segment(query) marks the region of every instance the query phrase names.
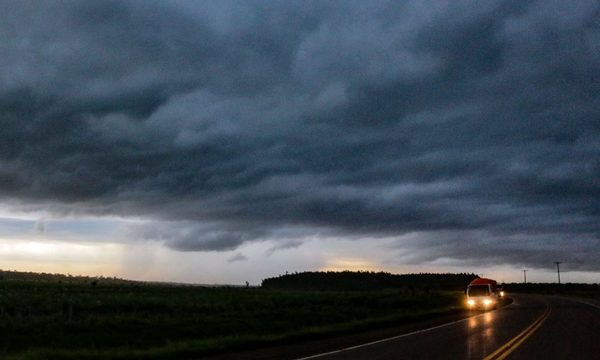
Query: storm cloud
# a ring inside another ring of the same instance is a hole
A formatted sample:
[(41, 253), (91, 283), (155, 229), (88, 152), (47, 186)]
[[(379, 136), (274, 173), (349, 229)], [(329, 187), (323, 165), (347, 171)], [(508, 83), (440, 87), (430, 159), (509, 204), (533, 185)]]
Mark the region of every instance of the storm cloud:
[(429, 261), (446, 257), (459, 260), (549, 266), (559, 256), (583, 269), (600, 271), (600, 21), (600, 4), (596, 1), (494, 1), (460, 2), (394, 1), (236, 2), (72, 1), (56, 2), (0, 1), (0, 201), (18, 209), (45, 209), (57, 216), (78, 214), (140, 218), (147, 221), (129, 230), (132, 239), (158, 241), (180, 251), (232, 250), (249, 241), (281, 240), (272, 250), (299, 247), (304, 237), (336, 234), (357, 239), (398, 238), (398, 245), (415, 250), (407, 262)]

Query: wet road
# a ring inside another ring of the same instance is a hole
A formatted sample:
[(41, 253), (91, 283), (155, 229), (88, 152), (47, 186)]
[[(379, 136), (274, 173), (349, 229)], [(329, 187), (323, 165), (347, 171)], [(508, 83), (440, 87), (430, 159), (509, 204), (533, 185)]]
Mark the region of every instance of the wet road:
[(505, 359), (600, 359), (600, 306), (581, 303), (573, 300), (551, 296), (515, 295), (513, 304), (500, 309), (421, 331), (396, 336), (384, 340), (307, 357), (303, 359), (320, 359), (324, 360), (345, 359), (365, 360), (382, 359), (484, 359), (488, 360)]
[(516, 349), (510, 359), (533, 359), (537, 358), (552, 359), (600, 359), (600, 303), (591, 303), (585, 300), (589, 305), (567, 299), (553, 298), (550, 300), (551, 306), (551, 314), (535, 333), (520, 346)]

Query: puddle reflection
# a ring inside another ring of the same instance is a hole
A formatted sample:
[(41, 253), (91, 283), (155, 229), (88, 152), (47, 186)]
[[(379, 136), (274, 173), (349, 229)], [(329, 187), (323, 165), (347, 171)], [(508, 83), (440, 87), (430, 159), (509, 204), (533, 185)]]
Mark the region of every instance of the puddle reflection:
[(493, 323), (497, 316), (494, 312), (488, 312), (470, 318), (468, 319), (468, 335), (466, 340), (467, 344), (467, 359), (481, 359), (485, 357), (485, 355), (493, 351), (496, 344)]

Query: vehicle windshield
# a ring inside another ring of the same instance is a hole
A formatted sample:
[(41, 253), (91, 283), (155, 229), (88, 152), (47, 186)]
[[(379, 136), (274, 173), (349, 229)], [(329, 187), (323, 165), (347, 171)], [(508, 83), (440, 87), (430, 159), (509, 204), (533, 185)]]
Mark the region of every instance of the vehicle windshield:
[(489, 287), (486, 285), (473, 285), (468, 287), (468, 292), (466, 293), (470, 296), (488, 296), (489, 294)]

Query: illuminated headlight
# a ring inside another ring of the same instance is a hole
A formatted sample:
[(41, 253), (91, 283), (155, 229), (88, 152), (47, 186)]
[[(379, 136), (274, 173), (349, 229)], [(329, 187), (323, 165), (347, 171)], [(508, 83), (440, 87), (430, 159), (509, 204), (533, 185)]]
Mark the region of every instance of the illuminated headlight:
[(500, 291), (500, 296), (503, 297), (504, 297), (505, 294), (504, 291)]
[(469, 299), (468, 301), (467, 299), (467, 303), (469, 306), (473, 306), (475, 305), (475, 301), (471, 299)]
[(487, 306), (491, 305), (493, 301), (490, 299), (484, 299), (483, 302), (485, 306)]

